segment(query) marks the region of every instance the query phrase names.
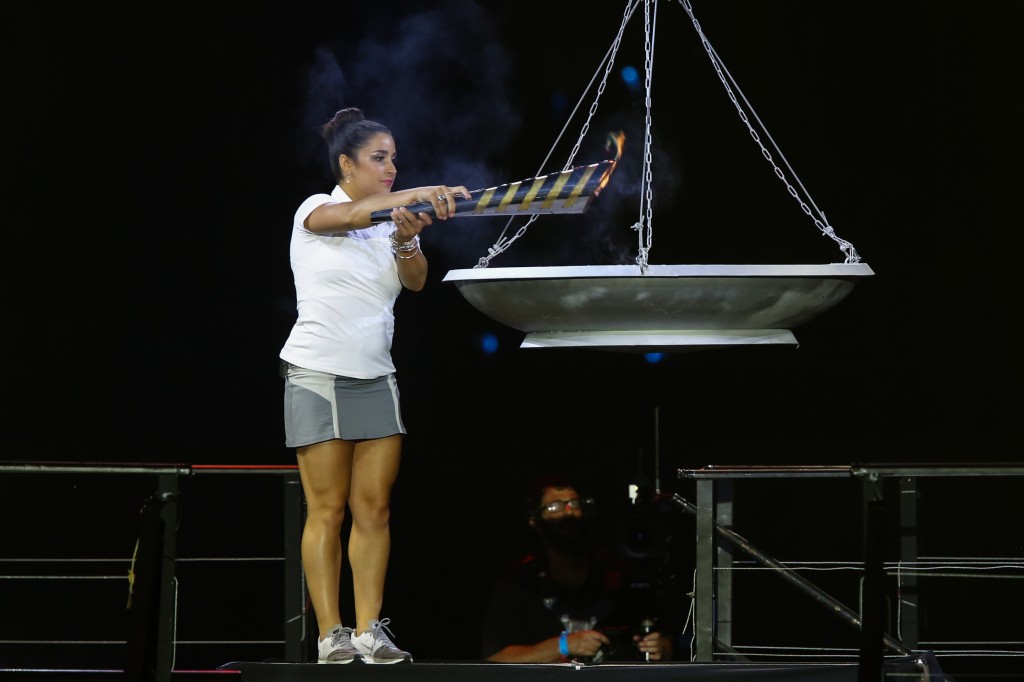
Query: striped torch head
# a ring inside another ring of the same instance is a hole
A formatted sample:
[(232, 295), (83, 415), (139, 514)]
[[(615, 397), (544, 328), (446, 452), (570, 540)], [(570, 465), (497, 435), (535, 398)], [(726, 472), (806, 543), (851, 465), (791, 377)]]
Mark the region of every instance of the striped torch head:
[[(455, 201), (456, 212), (454, 217), (535, 214), (582, 214), (608, 183), (621, 156), (625, 135), (621, 132), (609, 133), (606, 149), (615, 148), (615, 158), (584, 166), (576, 166), (559, 172), (489, 188), (471, 191), (471, 198), (458, 197)], [(390, 209), (374, 211), (371, 215), (371, 220), (374, 224), (390, 221)], [(434, 218), (433, 206), (425, 202), (407, 206), (410, 211), (426, 213)]]

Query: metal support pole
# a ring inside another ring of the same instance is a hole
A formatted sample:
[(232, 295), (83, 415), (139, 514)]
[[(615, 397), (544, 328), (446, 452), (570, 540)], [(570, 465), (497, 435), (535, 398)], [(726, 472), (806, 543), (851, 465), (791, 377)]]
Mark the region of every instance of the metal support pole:
[[(765, 566), (775, 569), (780, 577), (798, 587), (834, 614), (847, 622), (858, 630), (862, 629), (860, 617), (852, 610), (830, 596), (788, 567), (761, 551), (732, 530), (713, 524), (714, 530), (733, 545)], [(698, 544), (701, 539), (700, 533), (702, 511), (700, 504), (694, 505), (675, 493), (672, 499), (678, 506), (697, 517), (698, 533)], [(897, 641), (883, 632), (882, 641), (892, 652), (909, 655), (913, 653)], [(695, 629), (697, 637), (701, 636), (700, 622)], [(700, 573), (701, 557), (697, 556), (698, 574)], [(699, 596), (701, 589), (701, 581), (699, 575), (697, 590)], [(700, 493), (700, 484), (706, 481), (698, 481), (698, 496)], [(697, 613), (700, 614), (700, 606), (698, 602)], [(710, 519), (710, 514), (705, 513)]]
[(303, 663), (309, 662), (309, 648), (306, 641), (306, 625), (305, 608), (306, 596), (304, 576), (301, 564), (301, 537), (304, 520), (303, 493), (299, 477), (297, 473), (283, 477), (284, 530), (284, 599), (286, 660), (290, 662)]
[[(733, 548), (726, 543), (716, 543), (716, 568), (714, 582), (716, 590), (715, 601), (715, 613), (716, 645), (720, 651), (723, 646), (732, 647), (733, 581)], [(716, 527), (733, 528), (734, 484), (733, 480), (722, 480), (717, 482), (714, 500)]]
[[(901, 562), (916, 564), (918, 557), (918, 480), (913, 477), (901, 477), (899, 481), (900, 557)], [(900, 574), (897, 595), (900, 616), (899, 625), (900, 629), (899, 633), (900, 639), (908, 648), (916, 650), (919, 644), (920, 613), (919, 608), (918, 581), (916, 572), (912, 571), (905, 575)]]
[(883, 619), (885, 598), (884, 591), (884, 544), (885, 511), (880, 482), (869, 477), (865, 482), (863, 527), (864, 577), (862, 590), (861, 641), (858, 674), (858, 682), (881, 682), (883, 675), (883, 638), (884, 630)]
[(175, 634), (175, 603), (176, 581), (175, 573), (176, 563), (176, 536), (178, 521), (179, 478), (177, 474), (161, 474), (159, 478), (159, 496), (163, 502), (160, 514), (163, 524), (163, 547), (160, 574), (160, 592), (157, 651), (156, 656), (156, 679), (161, 682), (169, 682), (174, 662)]
[(715, 584), (715, 533), (714, 510), (715, 484), (714, 480), (699, 480), (696, 485), (697, 491), (696, 530), (696, 550), (695, 607), (694, 630), (696, 641), (695, 662), (709, 662), (713, 660), (715, 632), (715, 610), (714, 606)]

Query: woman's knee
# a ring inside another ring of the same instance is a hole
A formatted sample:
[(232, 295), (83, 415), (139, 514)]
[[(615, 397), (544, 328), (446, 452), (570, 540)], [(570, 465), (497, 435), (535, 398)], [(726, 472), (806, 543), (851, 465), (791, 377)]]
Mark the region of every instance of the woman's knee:
[(368, 530), (387, 527), (390, 517), (390, 504), (388, 499), (379, 499), (350, 500), (353, 524), (357, 524), (362, 529)]
[(324, 526), (333, 529), (335, 528), (339, 530), (344, 522), (346, 513), (346, 505), (342, 502), (322, 502), (314, 504), (307, 504), (306, 518), (308, 523)]

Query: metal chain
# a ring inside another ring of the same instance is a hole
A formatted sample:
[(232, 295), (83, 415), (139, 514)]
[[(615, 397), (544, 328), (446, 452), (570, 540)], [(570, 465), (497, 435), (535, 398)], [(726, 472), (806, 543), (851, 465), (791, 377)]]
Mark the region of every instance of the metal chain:
[[(711, 45), (695, 16), (689, 0), (678, 0), (688, 15), (729, 97), (736, 109), (741, 120), (747, 127), (749, 133), (760, 149), (763, 156), (772, 166), (776, 176), (785, 183), (788, 193), (797, 200), (802, 210), (810, 217), (823, 235), (832, 238), (846, 255), (845, 263), (859, 262), (861, 258), (852, 244), (836, 235), (833, 227), (829, 225), (824, 212), (819, 209), (774, 141), (720, 58)], [(789, 182), (785, 173), (774, 160), (772, 154), (761, 141), (761, 137), (752, 125), (739, 99), (743, 100), (760, 128), (807, 199), (805, 201), (794, 185)]]
[[(861, 258), (852, 243), (839, 237), (798, 177), (712, 46), (694, 14), (690, 0), (678, 0), (690, 19), (731, 102), (764, 157), (771, 165), (776, 176), (785, 183), (787, 192), (793, 197), (823, 235), (833, 239), (845, 255), (845, 263), (859, 262)], [(638, 254), (635, 260), (643, 272), (647, 271), (649, 252), (653, 245), (653, 201), (652, 108), (653, 56), (657, 7), (652, 16), (651, 7), (657, 0), (643, 0), (645, 13), (645, 129), (642, 191), (639, 220), (631, 227), (638, 232)], [(603, 67), (604, 71), (595, 96), (576, 142), (563, 168), (569, 170), (586, 136), (611, 72), (626, 26), (641, 0), (628, 0), (616, 37), (548, 154), (538, 170), (539, 175), (559, 142)], [(504, 236), (517, 216), (511, 217), (494, 245), (488, 249), (488, 255), (480, 258), (475, 268), (487, 267), (492, 259), (505, 251), (524, 234), (540, 214), (532, 214), (510, 239)], [(772, 154), (751, 122), (752, 116), (798, 187), (789, 181), (786, 173), (774, 159)], [(750, 111), (750, 117), (740, 103), (741, 99)]]
[(614, 41), (605, 58), (606, 64), (605, 70), (598, 88), (597, 93), (590, 107), (588, 114), (577, 140), (562, 170), (569, 170), (578, 151), (589, 130), (591, 121), (596, 113), (599, 101), (605, 89), (610, 74), (614, 66), (615, 58), (620, 47), (623, 34), (628, 23), (640, 0), (627, 0), (627, 4)]
[[(626, 6), (620, 26), (614, 41), (574, 108), (572, 113), (537, 171), (538, 177), (542, 172), (547, 162), (586, 95), (604, 66), (604, 71), (595, 96), (576, 142), (562, 170), (569, 170), (578, 151), (589, 130), (591, 120), (596, 113), (600, 99), (606, 87), (609, 76), (614, 66), (615, 57), (619, 49), (625, 29), (640, 0), (627, 0)], [(488, 255), (480, 258), (474, 268), (483, 268), (488, 266), (491, 259), (508, 249), (512, 243), (524, 235), (528, 228), (537, 218), (539, 214), (532, 214), (510, 239), (504, 236), (517, 216), (510, 217), (494, 245), (488, 248)]]
[(640, 205), (640, 218), (633, 228), (638, 232), (638, 254), (635, 261), (640, 267), (641, 273), (645, 274), (648, 268), (648, 259), (653, 240), (653, 216), (652, 129), (652, 95), (654, 40), (657, 9), (655, 4), (653, 18), (650, 10), (655, 0), (646, 0), (645, 5), (645, 126), (643, 172), (643, 188)]

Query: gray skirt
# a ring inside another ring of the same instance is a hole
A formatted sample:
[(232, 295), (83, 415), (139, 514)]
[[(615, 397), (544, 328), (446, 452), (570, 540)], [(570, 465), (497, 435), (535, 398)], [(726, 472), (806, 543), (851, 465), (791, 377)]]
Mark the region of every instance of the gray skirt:
[(302, 368), (283, 362), (282, 371), (284, 378), (284, 416), (286, 447), (300, 447), (332, 439), (355, 440), (371, 439), (406, 433), (401, 416), (398, 385), (394, 374), (372, 379), (356, 379)]

